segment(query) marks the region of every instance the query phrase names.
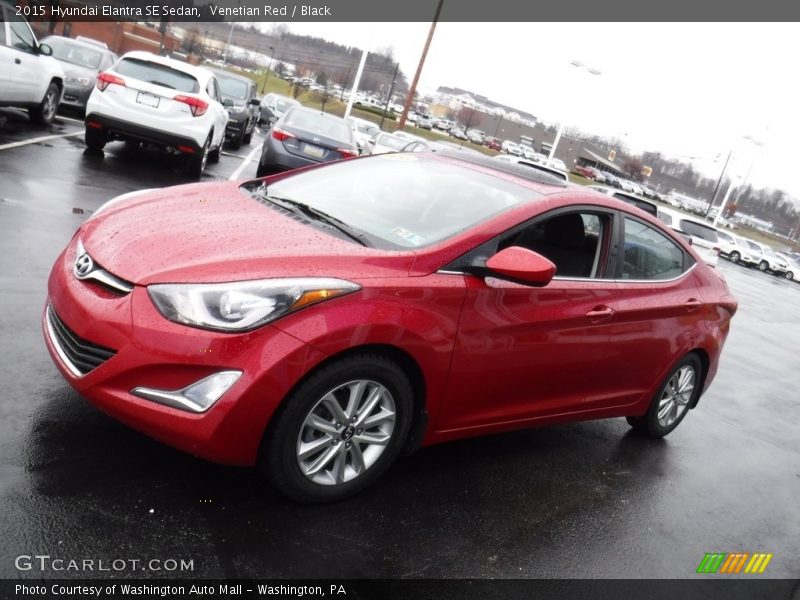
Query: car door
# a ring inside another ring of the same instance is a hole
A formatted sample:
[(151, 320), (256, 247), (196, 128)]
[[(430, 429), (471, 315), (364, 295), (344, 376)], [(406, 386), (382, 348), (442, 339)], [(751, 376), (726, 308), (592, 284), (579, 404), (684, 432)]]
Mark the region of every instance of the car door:
[(43, 58), (37, 54), (37, 44), (32, 31), (26, 21), (12, 11), (6, 10), (7, 24), (7, 38), (4, 52), (8, 51), (10, 60), (4, 60), (9, 66), (9, 79), (6, 94), (7, 99), (13, 102), (24, 103), (37, 103), (42, 100), (46, 89), (41, 62)]
[(506, 246), (523, 246), (548, 258), (558, 266), (555, 278), (545, 287), (533, 287), (489, 277), (466, 276), (467, 290), (453, 356), (451, 373), (437, 428), (442, 431), (512, 423), (546, 416), (605, 408), (619, 404), (619, 354), (609, 341), (620, 291), (616, 282), (607, 276), (607, 270), (614, 267), (618, 223), (616, 211), (591, 207), (551, 212), (501, 237), (494, 248), (483, 247), (476, 252), (489, 256)]
[(655, 227), (633, 215), (623, 213), (620, 220), (622, 241), (617, 274), (619, 293), (615, 301), (615, 313), (609, 329), (609, 343), (623, 369), (617, 369), (619, 380), (618, 397), (623, 404), (633, 403), (657, 383), (665, 371), (685, 348), (694, 346), (693, 341), (700, 329), (698, 321), (708, 318), (692, 272), (696, 261), (679, 244)]

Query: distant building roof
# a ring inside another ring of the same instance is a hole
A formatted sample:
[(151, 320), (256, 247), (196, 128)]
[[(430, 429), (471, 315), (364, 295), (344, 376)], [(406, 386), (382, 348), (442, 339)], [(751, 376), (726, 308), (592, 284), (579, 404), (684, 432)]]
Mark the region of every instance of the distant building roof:
[(522, 118), (535, 121), (537, 120), (535, 116), (527, 112), (498, 103), (490, 100), (485, 96), (474, 93), (470, 91), (455, 87), (439, 86), (437, 89), (437, 94), (444, 94), (454, 96), (470, 95), (476, 102), (483, 104), (488, 108), (493, 109), (501, 109), (507, 113), (515, 113)]
[(585, 147), (583, 147), (580, 152), (580, 156), (595, 162), (607, 168), (613, 172), (622, 174), (621, 168), (616, 164), (610, 161), (605, 157), (600, 155), (593, 151)]

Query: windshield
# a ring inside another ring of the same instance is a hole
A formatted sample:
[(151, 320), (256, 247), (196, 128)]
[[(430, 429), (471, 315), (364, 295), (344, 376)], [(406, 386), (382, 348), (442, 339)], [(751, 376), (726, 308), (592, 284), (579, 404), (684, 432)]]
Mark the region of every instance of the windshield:
[(370, 134), (368, 135), (373, 136), (379, 132), (379, 128), (377, 126), (370, 123), (357, 123), (357, 131), (361, 133)]
[(390, 134), (383, 134), (377, 138), (377, 144), (394, 150), (401, 150), (408, 144), (408, 140), (404, 139), (398, 138)]
[(52, 56), (58, 59), (68, 63), (91, 69), (99, 69), (100, 62), (102, 58), (102, 52), (62, 39), (56, 38), (50, 38), (47, 43), (52, 49)]
[(223, 76), (217, 75), (217, 77), (222, 95), (227, 97), (239, 99), (243, 100), (247, 99), (248, 93), (248, 86), (247, 82)]
[(388, 247), (397, 249), (421, 247), (438, 242), (523, 202), (541, 196), (530, 189), (491, 175), (428, 157), (410, 154), (386, 154), (354, 161), (345, 161), (287, 177), (264, 188), (255, 181), (250, 189), (258, 194), (306, 204), (368, 234), (371, 238), (384, 241)]

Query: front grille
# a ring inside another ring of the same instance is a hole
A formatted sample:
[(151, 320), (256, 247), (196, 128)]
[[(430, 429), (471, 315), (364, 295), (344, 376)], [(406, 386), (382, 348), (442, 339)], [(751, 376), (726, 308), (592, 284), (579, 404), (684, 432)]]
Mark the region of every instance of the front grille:
[(116, 351), (85, 340), (70, 330), (58, 316), (52, 307), (48, 305), (46, 314), (51, 341), (57, 349), (60, 356), (72, 373), (78, 376), (85, 375), (102, 364), (115, 355)]

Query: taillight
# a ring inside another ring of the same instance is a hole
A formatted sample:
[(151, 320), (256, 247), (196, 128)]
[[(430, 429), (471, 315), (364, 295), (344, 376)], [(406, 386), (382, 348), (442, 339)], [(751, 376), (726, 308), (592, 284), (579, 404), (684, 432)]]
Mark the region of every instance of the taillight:
[(110, 84), (114, 84), (122, 86), (126, 86), (125, 81), (121, 78), (117, 76), (106, 72), (98, 74), (96, 82), (96, 86), (101, 92), (105, 90)]
[(721, 251), (721, 248), (717, 246), (715, 246), (711, 249), (715, 252), (718, 253)]
[(297, 136), (287, 131), (280, 129), (276, 127), (273, 127), (272, 132), (272, 137), (279, 141), (283, 141), (287, 139), (294, 138)]
[(204, 115), (208, 108), (208, 103), (202, 99), (192, 96), (177, 95), (173, 99), (174, 101), (183, 103), (189, 106), (194, 117), (198, 117)]
[(353, 158), (358, 156), (357, 152), (351, 149), (348, 149), (340, 148), (336, 150), (341, 154), (343, 158)]

